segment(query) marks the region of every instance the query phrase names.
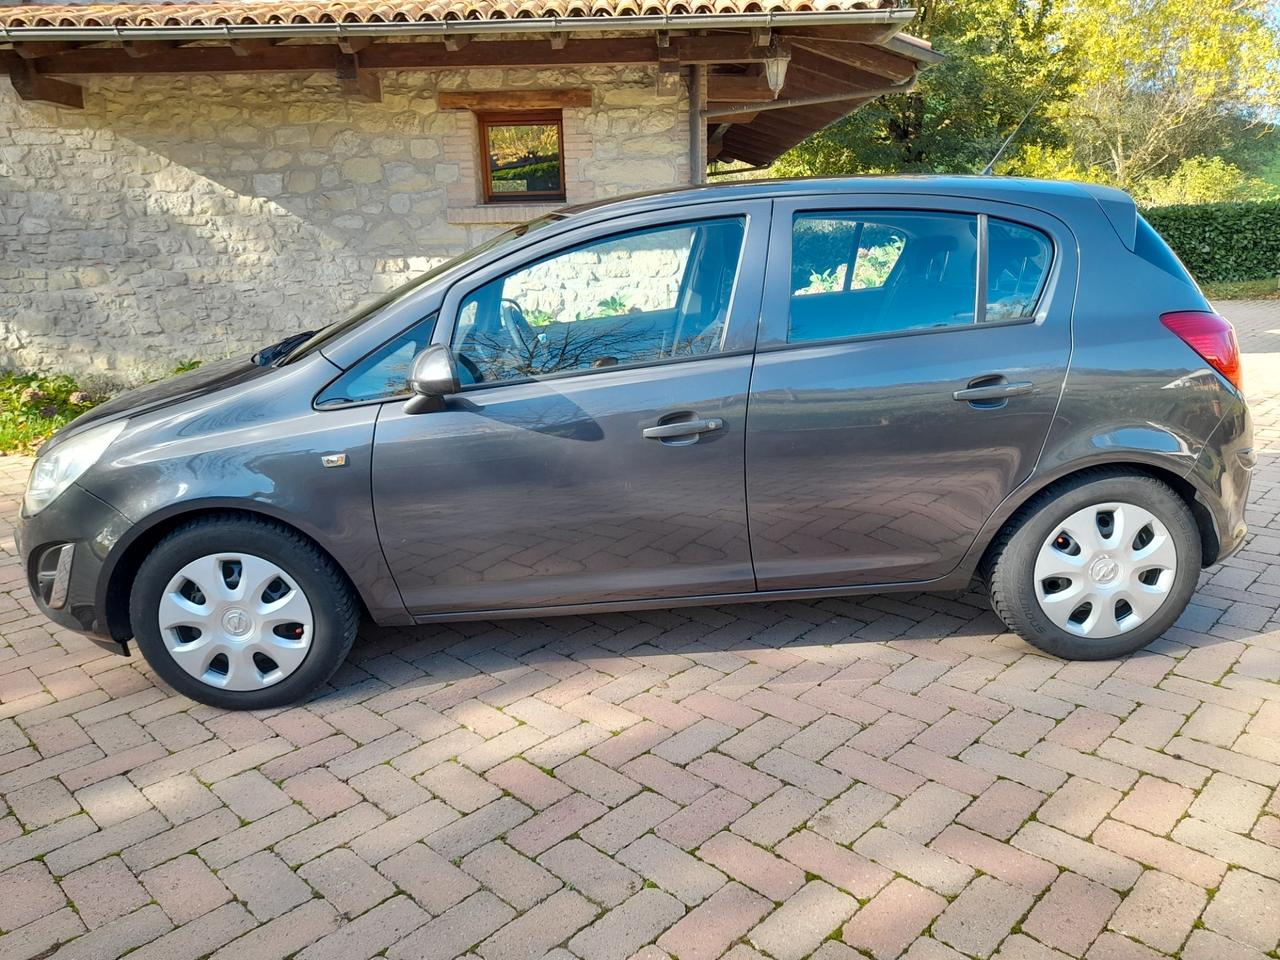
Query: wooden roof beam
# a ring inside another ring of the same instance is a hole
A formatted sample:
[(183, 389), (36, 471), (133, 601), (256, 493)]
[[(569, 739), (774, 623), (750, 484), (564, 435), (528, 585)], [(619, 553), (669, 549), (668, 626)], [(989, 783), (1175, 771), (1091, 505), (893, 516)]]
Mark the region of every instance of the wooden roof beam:
[[(55, 57), (33, 61), (38, 72), (60, 76), (272, 72), (334, 72), (347, 58), (334, 43), (322, 44), (282, 44), (252, 51), (252, 56), (243, 55), (226, 46), (189, 47), (181, 50), (161, 50), (144, 57), (129, 57), (116, 48), (87, 48), (70, 51)], [(500, 66), (523, 67), (555, 67), (570, 64), (626, 64), (659, 62), (660, 50), (651, 38), (612, 38), (570, 39), (562, 50), (552, 50), (549, 44), (517, 40), (477, 41), (451, 52), (440, 42), (402, 43), (374, 43), (359, 52), (361, 70), (402, 70)], [(737, 35), (671, 38), (672, 59), (681, 64), (759, 63), (769, 58), (769, 51), (753, 46), (748, 34)]]
[(708, 87), (707, 98), (709, 102), (738, 102), (774, 99), (776, 95), (771, 89), (765, 76), (756, 69), (746, 73), (734, 74), (711, 73), (708, 77)]
[(26, 101), (43, 102), (78, 109), (83, 109), (83, 90), (80, 86), (46, 76), (37, 72), (34, 63), (17, 57), (9, 58), (9, 75), (13, 88), (20, 98)]

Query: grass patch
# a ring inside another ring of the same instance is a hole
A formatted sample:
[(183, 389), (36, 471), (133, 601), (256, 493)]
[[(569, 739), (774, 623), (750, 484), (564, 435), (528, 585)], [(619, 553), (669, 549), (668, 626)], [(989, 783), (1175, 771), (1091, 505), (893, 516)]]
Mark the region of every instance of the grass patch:
[(31, 453), (54, 432), (105, 398), (94, 395), (82, 389), (73, 378), (67, 375), (51, 376), (0, 370), (0, 454)]
[(1280, 279), (1270, 278), (1257, 280), (1209, 282), (1200, 284), (1205, 296), (1211, 300), (1243, 300), (1280, 299)]

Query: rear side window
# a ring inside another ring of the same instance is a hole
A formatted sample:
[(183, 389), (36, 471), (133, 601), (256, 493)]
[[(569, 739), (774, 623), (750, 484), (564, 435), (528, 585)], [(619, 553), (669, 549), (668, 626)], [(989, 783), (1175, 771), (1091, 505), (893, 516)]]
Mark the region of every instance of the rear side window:
[(989, 218), (987, 228), (987, 305), (983, 322), (1001, 321), (1033, 316), (1047, 276), (1052, 257), (1052, 246), (1048, 237), (1039, 230), (995, 218)]
[(797, 215), (793, 223), (792, 289), (789, 342), (800, 342), (970, 324), (974, 323), (977, 287), (977, 217), (973, 215), (906, 211), (876, 211), (874, 215), (859, 213), (818, 213)]
[[(1040, 230), (995, 218), (986, 218), (987, 276), (979, 277), (978, 248), (983, 219), (975, 215), (918, 211), (832, 212), (796, 214), (793, 224), (789, 342), (802, 342), (972, 325), (976, 322), (999, 322), (1034, 316), (1053, 259), (1052, 241)], [(985, 297), (977, 296), (982, 283)]]

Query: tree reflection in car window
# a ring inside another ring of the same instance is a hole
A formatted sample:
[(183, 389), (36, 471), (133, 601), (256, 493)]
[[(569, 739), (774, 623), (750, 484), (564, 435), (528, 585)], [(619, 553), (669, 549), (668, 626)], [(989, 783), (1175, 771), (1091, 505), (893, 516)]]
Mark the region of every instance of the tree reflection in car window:
[(743, 217), (691, 222), (628, 232), (565, 250), (496, 279), (469, 294), (460, 308), (452, 342), (464, 383), (507, 381), (714, 353), (721, 350), (745, 231)]

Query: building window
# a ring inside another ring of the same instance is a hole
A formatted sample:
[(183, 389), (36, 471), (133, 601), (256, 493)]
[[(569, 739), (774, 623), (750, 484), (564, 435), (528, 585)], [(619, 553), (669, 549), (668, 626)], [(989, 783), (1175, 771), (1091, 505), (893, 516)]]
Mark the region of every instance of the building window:
[(477, 114), (483, 170), (482, 180), (485, 203), (565, 200), (563, 133), (561, 111)]

